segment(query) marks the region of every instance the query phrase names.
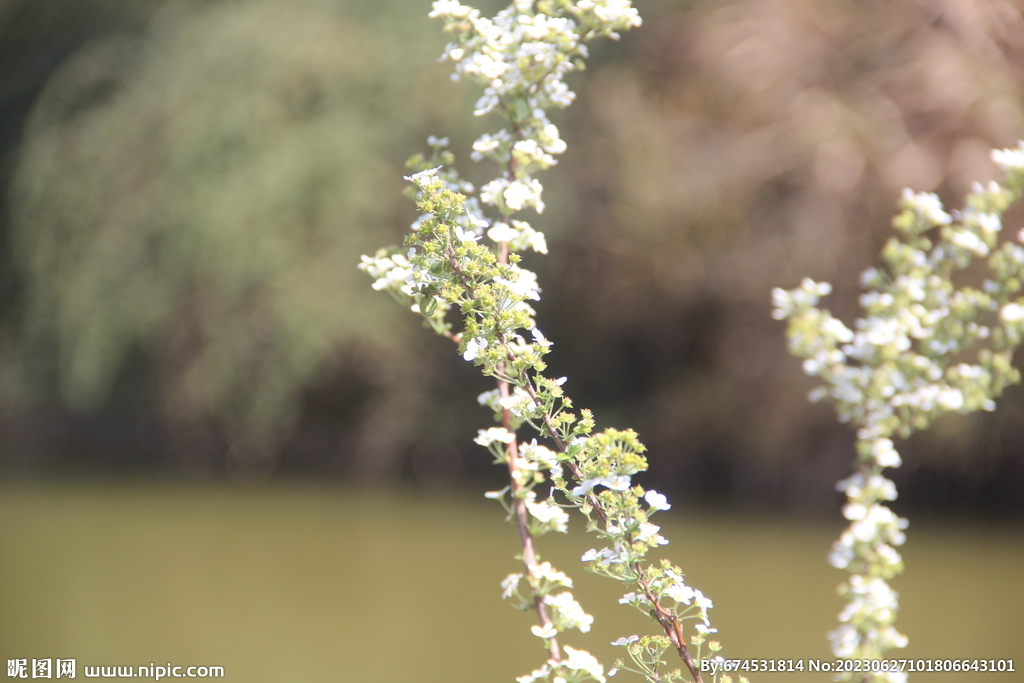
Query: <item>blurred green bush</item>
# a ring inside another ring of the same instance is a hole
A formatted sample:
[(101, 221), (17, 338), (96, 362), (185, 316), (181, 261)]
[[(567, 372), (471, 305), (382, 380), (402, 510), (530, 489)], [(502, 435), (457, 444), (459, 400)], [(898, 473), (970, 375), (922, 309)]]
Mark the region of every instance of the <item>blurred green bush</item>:
[[(481, 124), (467, 115), (476, 92), (448, 81), (448, 66), (435, 64), (445, 38), (426, 17), (427, 1), (240, 0), (214, 3), (152, 2), (148, 29), (100, 35), (80, 47), (50, 75), (24, 129), (8, 200), (20, 277), (7, 325), (28, 341), (17, 368), (41, 367), (57, 356), (63, 395), (75, 407), (99, 406), (131, 355), (142, 349), (169, 441), (213, 432), (239, 463), (258, 465), (308, 432), (307, 416), (317, 411), (328, 433), (306, 449), (331, 451), (340, 471), (393, 475), (408, 468), (425, 480), (488, 470), (467, 439), (484, 419), (470, 401), (485, 387), (468, 377), (448, 349), (385, 303), (353, 266), (359, 255), (389, 241), (397, 243), (414, 214), (399, 194), (403, 161), (429, 133), (452, 136), (455, 152), (464, 159)], [(594, 407), (603, 426), (636, 427), (651, 450), (652, 469), (698, 499), (733, 494), (733, 500), (816, 508), (835, 504), (831, 482), (847, 474), (850, 437), (827, 410), (804, 401), (811, 384), (787, 355), (781, 327), (769, 317), (771, 287), (793, 285), (802, 274), (836, 283), (833, 310), (849, 319), (855, 309), (857, 273), (875, 261), (902, 186), (934, 191), (954, 203), (971, 182), (995, 176), (987, 151), (1024, 137), (1024, 18), (1010, 0), (967, 3), (819, 0), (637, 0), (646, 25), (613, 46), (596, 46), (590, 73), (573, 81), (580, 102), (557, 120), (570, 149), (549, 177), (546, 214), (536, 224), (548, 234), (552, 257), (535, 265), (545, 291), (538, 321), (555, 345), (550, 364), (579, 404)], [(996, 415), (944, 420), (909, 444), (902, 492), (912, 500), (942, 481), (974, 501), (1009, 500), (1024, 486), (1024, 393), (1011, 391)], [(50, 7), (50, 22), (74, 16), (66, 2), (7, 0), (6, 7)], [(141, 4), (111, 0), (102, 4), (109, 16), (139, 15)], [(23, 399), (7, 396), (7, 425), (17, 425)]]
[[(15, 260), (24, 269), (25, 331), (29, 352), (57, 347), (62, 395), (74, 409), (94, 409), (106, 400), (111, 385), (132, 349), (139, 345), (157, 367), (163, 414), (181, 427), (212, 417), (221, 428), (235, 460), (266, 461), (293, 423), (300, 393), (353, 343), (369, 384), (392, 386), (373, 428), (402, 430), (416, 407), (402, 397), (418, 393), (420, 354), (405, 342), (404, 325), (370, 293), (353, 265), (395, 224), (411, 220), (411, 210), (402, 206), (400, 156), (417, 145), (410, 137), (439, 106), (436, 85), (420, 67), (431, 64), (440, 39), (404, 42), (395, 7), (374, 8), (370, 19), (338, 3), (258, 0), (197, 6), (165, 3), (143, 35), (109, 34), (84, 44), (51, 75), (29, 118), (10, 195), (15, 232)], [(418, 31), (430, 38), (426, 17), (416, 13)]]

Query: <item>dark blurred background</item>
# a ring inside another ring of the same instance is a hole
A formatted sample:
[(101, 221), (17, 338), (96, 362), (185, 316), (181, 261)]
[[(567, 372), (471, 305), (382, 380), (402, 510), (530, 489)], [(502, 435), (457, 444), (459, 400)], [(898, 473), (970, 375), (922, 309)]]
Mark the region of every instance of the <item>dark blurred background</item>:
[[(498, 122), (470, 117), (474, 88), (449, 81), (450, 65), (435, 62), (446, 40), (423, 0), (315, 0), (0, 0), (0, 471), (6, 479), (146, 476), (208, 480), (322, 479), (412, 483), (420, 487), (474, 489), (497, 485), (502, 476), (470, 438), (491, 419), (473, 400), (489, 383), (354, 269), (360, 255), (400, 241), (415, 212), (401, 196), (403, 161), (431, 134), (450, 136), (464, 174), (480, 182), (495, 169), (470, 165), (469, 145)], [(1024, 17), (1011, 1), (771, 0), (638, 0), (645, 24), (616, 43), (595, 43), (589, 71), (569, 79), (580, 98), (570, 110), (554, 114), (570, 149), (544, 178), (548, 211), (534, 223), (549, 236), (550, 257), (525, 257), (544, 287), (538, 323), (555, 344), (549, 366), (578, 404), (595, 410), (599, 426), (634, 427), (646, 444), (658, 484), (682, 506), (835, 514), (839, 499), (832, 486), (851, 467), (852, 436), (827, 406), (806, 402), (813, 383), (786, 352), (783, 325), (769, 318), (771, 287), (793, 287), (803, 275), (835, 284), (828, 305), (848, 322), (856, 314), (857, 274), (876, 262), (902, 187), (930, 190), (955, 207), (974, 181), (996, 177), (988, 151), (1024, 138)], [(896, 473), (900, 511), (1024, 514), (1024, 392), (1014, 386), (991, 414), (947, 417), (901, 447), (906, 465)], [(1013, 236), (1024, 216), (1016, 210), (1005, 223)]]

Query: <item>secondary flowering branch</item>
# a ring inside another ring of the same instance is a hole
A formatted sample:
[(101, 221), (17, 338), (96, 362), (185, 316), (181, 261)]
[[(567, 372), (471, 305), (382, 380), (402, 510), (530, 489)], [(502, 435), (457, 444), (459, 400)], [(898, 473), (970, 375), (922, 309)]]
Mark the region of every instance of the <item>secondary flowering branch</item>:
[[(853, 574), (840, 591), (850, 601), (839, 617), (842, 625), (830, 634), (833, 652), (840, 657), (880, 660), (887, 649), (906, 646), (907, 638), (893, 627), (899, 598), (886, 582), (904, 569), (896, 547), (904, 543), (907, 520), (899, 518), (884, 504), (897, 498), (896, 486), (882, 472), (902, 463), (891, 438), (924, 429), (943, 413), (995, 409), (995, 400), (1007, 385), (1020, 381), (1020, 374), (1010, 363), (1024, 332), (1024, 298), (1017, 296), (1024, 280), (1024, 248), (1010, 240), (998, 246), (1002, 214), (1020, 196), (1024, 173), (1024, 145), (1018, 150), (994, 150), (993, 159), (1006, 173), (1005, 187), (993, 182), (975, 186), (962, 211), (948, 214), (935, 194), (903, 192), (902, 212), (892, 222), (898, 233), (882, 249), (883, 268), (870, 268), (862, 274), (864, 318), (857, 319), (853, 330), (816, 304), (832, 287), (806, 279), (797, 290), (773, 290), (774, 318), (787, 320), (790, 351), (804, 358), (803, 371), (826, 382), (811, 393), (811, 400), (828, 399), (835, 403), (840, 420), (857, 426), (857, 462), (855, 474), (836, 485), (848, 498), (842, 512), (850, 524), (833, 547), (829, 562)], [(953, 280), (976, 258), (987, 258), (987, 273), (981, 287), (957, 286)], [(839, 680), (903, 682), (907, 674), (896, 672), (844, 673)]]

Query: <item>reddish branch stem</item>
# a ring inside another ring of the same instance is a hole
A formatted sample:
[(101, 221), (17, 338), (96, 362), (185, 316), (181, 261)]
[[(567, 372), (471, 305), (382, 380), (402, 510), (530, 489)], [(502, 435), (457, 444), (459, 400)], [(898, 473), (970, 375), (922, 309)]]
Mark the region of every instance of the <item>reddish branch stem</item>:
[[(512, 423), (511, 411), (507, 408), (502, 409), (502, 426), (514, 436), (507, 448), (509, 475), (515, 521), (523, 553), (523, 561), (531, 578), (535, 575), (537, 564), (533, 543), (533, 538), (528, 529), (528, 511), (524, 500), (519, 494), (521, 487), (515, 476), (518, 466), (518, 445)], [(543, 597), (533, 592), (533, 603), (542, 627), (546, 627), (551, 621)], [(550, 659), (556, 662), (561, 661), (561, 654), (556, 636), (547, 639)], [(501, 399), (508, 399), (510, 394), (508, 382), (498, 378), (497, 385)], [(502, 264), (508, 264), (508, 244), (502, 241), (499, 260)], [(504, 363), (497, 365), (499, 374), (504, 375)], [(533, 589), (531, 581), (531, 593)]]

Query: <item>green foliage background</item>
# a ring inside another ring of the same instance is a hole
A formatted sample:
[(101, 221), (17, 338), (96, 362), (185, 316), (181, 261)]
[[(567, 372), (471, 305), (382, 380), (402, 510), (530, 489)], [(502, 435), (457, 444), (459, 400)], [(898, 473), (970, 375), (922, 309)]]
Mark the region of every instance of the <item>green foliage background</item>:
[(438, 46), (421, 37), (411, 45), (401, 33), (411, 17), (396, 7), (318, 2), (259, 2), (203, 4), (163, 3), (141, 33), (102, 35), (83, 44), (55, 70), (32, 108), (8, 197), (14, 233), (14, 257), (24, 282), (24, 365), (55, 352), (62, 395), (72, 408), (88, 411), (102, 405), (130, 352), (140, 347), (157, 370), (162, 415), (182, 425), (213, 419), (239, 460), (265, 460), (293, 424), (300, 394), (347, 346), (373, 350), (364, 374), (372, 385), (394, 385), (383, 412), (411, 416), (416, 410), (398, 397), (398, 385), (413, 395), (418, 388), (417, 354), (396, 331), (406, 325), (369, 293), (353, 264), (391, 227), (412, 214), (401, 202), (400, 155), (419, 144), (417, 133), (441, 107), (432, 76), (405, 64), (430, 64)]
[[(233, 0), (224, 2), (5, 0), (0, 4), (4, 227), (2, 461), (10, 469), (60, 468), (84, 451), (114, 449), (82, 425), (123, 435), (115, 448), (152, 454), (163, 467), (267, 475), (276, 459), (283, 470), (393, 477), (404, 471), (427, 482), (490, 471), (468, 440), (486, 417), (471, 401), (483, 388), (451, 351), (382, 298), (353, 267), (360, 254), (400, 240), (414, 212), (400, 196), (402, 162), (431, 133), (450, 136), (461, 161), (485, 123), (468, 115), (477, 93), (448, 79), (449, 65), (435, 63), (445, 41), (422, 1)], [(810, 383), (787, 355), (781, 327), (769, 317), (769, 291), (806, 275), (835, 283), (833, 311), (852, 318), (857, 273), (875, 262), (902, 186), (936, 191), (954, 207), (972, 182), (996, 176), (987, 152), (1024, 136), (1024, 18), (1009, 0), (964, 3), (819, 0), (638, 1), (646, 25), (617, 44), (597, 45), (589, 73), (572, 81), (580, 100), (558, 120), (570, 149), (546, 180), (548, 211), (535, 223), (548, 234), (552, 256), (534, 263), (545, 290), (538, 321), (555, 344), (551, 371), (571, 378), (566, 390), (609, 426), (636, 428), (650, 448), (652, 468), (698, 501), (726, 494), (751, 503), (818, 509), (835, 504), (830, 483), (846, 474), (852, 438), (824, 408), (805, 404)], [(945, 419), (909, 443), (901, 492), (926, 501), (938, 481), (968, 505), (1012, 499), (1024, 482), (1023, 395), (1014, 389), (995, 415)], [(488, 170), (461, 164), (473, 180), (488, 179)]]

